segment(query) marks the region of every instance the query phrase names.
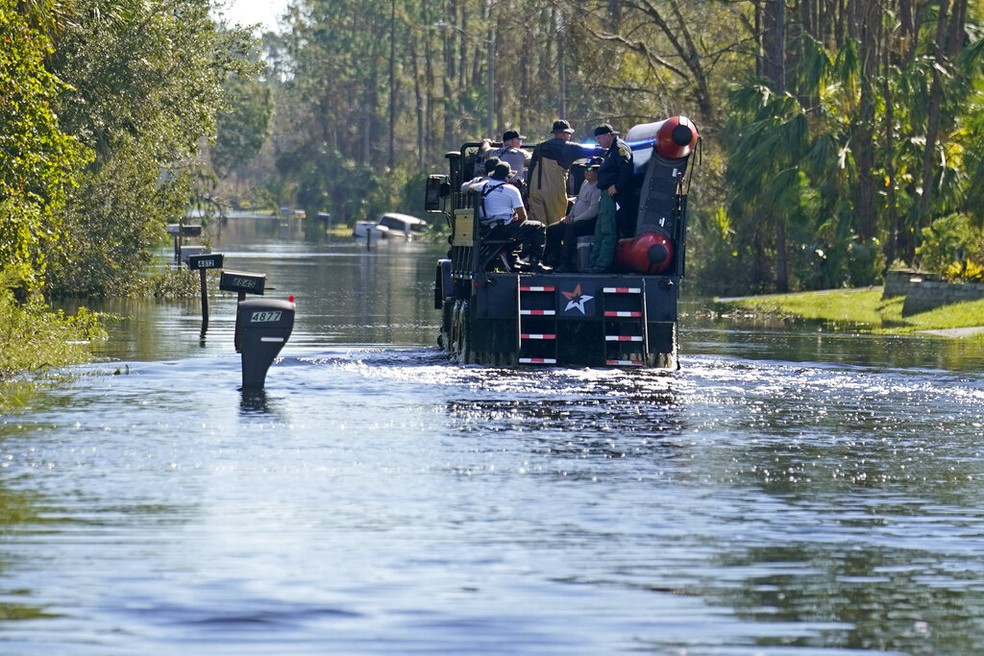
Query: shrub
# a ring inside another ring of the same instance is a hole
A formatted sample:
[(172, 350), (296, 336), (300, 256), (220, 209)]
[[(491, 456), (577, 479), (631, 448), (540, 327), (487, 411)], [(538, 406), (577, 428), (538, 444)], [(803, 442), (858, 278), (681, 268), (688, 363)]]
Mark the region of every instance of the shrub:
[(956, 213), (934, 220), (930, 226), (922, 229), (922, 243), (916, 250), (916, 255), (920, 258), (921, 268), (929, 273), (942, 273), (946, 278), (949, 271), (956, 272), (959, 279), (966, 279), (962, 272), (972, 269), (962, 263), (984, 265), (984, 233), (978, 228), (972, 226), (968, 216), (961, 213)]

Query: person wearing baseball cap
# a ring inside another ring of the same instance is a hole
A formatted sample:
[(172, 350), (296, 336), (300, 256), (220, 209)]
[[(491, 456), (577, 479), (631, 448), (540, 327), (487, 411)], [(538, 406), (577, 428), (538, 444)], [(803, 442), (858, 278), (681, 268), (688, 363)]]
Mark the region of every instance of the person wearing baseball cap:
[(594, 235), (601, 193), (597, 186), (597, 174), (603, 160), (600, 156), (587, 159), (579, 160), (573, 166), (584, 166), (584, 179), (577, 196), (570, 210), (562, 221), (547, 228), (546, 233), (546, 243), (543, 260), (546, 264), (555, 267), (558, 272), (573, 271), (578, 237)]
[(570, 141), (574, 131), (569, 122), (563, 119), (557, 119), (552, 126), (552, 138), (538, 144), (534, 149), (527, 178), (527, 184), (529, 191), (529, 207), (531, 217), (549, 226), (561, 221), (566, 214), (568, 203), (567, 189), (569, 169), (575, 160), (599, 154), (595, 146), (585, 146)]
[(480, 195), (477, 207), (482, 233), (482, 240), (493, 242), (515, 242), (522, 246), (522, 255), (528, 258), (528, 265), (535, 273), (547, 270), (540, 262), (545, 238), (545, 226), (541, 223), (528, 220), (524, 203), (519, 189), (507, 182), (513, 173), (508, 163), (502, 161), (496, 165), (489, 178), (483, 185), (471, 188)]
[(635, 188), (633, 157), (630, 147), (618, 137), (618, 132), (608, 122), (595, 127), (594, 134), (600, 146), (606, 149), (598, 174), (598, 185), (601, 195), (589, 270), (593, 272), (604, 272), (609, 270), (614, 260), (617, 243), (619, 236), (630, 236), (634, 233), (635, 205), (633, 194)]
[(519, 131), (512, 129), (504, 132), (502, 136), (502, 146), (497, 152), (499, 159), (510, 164), (513, 173), (508, 182), (522, 189), (525, 182), (527, 164), (530, 158), (530, 154), (522, 149), (522, 141), (526, 139)]
[(461, 187), (461, 192), (464, 193), (468, 191), (475, 186), (480, 186), (489, 180), (491, 174), (500, 161), (498, 157), (493, 156), (488, 158), (483, 162), (484, 175), (477, 176), (463, 183)]
[(567, 120), (562, 119), (555, 121), (551, 130), (554, 136), (558, 136), (559, 133), (563, 133), (569, 135), (573, 135), (574, 131), (570, 124)]

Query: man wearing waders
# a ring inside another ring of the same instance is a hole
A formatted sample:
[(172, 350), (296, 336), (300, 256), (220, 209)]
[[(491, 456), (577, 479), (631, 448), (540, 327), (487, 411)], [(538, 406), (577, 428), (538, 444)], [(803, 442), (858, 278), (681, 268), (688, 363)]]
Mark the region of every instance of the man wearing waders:
[(634, 169), (632, 152), (628, 145), (617, 137), (619, 133), (606, 123), (597, 127), (593, 133), (601, 146), (607, 149), (599, 170), (597, 186), (601, 192), (594, 242), (592, 247), (588, 272), (601, 273), (609, 271), (613, 263), (619, 234), (619, 223), (617, 213), (623, 214), (623, 225), (631, 218), (630, 208), (634, 183)]
[(527, 186), (528, 192), (530, 218), (548, 226), (561, 221), (567, 213), (568, 200), (567, 191), (568, 171), (575, 160), (599, 154), (594, 146), (585, 146), (569, 142), (574, 131), (566, 120), (556, 120), (553, 125), (553, 138), (538, 144), (534, 149), (528, 172)]

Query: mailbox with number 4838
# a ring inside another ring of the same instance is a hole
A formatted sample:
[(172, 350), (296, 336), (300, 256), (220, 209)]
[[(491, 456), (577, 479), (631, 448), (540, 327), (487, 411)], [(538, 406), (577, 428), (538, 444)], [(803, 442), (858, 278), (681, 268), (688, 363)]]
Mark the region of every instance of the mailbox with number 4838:
[(295, 304), (291, 301), (263, 298), (240, 300), (237, 311), (237, 326), (240, 331), (243, 389), (263, 389), (267, 371), (291, 334), (294, 322)]

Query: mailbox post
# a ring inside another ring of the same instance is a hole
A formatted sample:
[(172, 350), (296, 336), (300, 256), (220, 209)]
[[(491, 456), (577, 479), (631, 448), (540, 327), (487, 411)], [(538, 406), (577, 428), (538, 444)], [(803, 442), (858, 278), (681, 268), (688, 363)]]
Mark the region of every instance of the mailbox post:
[[(237, 292), (239, 304), (243, 303), (247, 293), (263, 295), (265, 286), (265, 274), (259, 274), (229, 271), (223, 271), (220, 277), (220, 290)], [(237, 311), (237, 316), (234, 337), (234, 341), (236, 352), (241, 352), (241, 332), (240, 315)]]
[(180, 266), (181, 258), (181, 252), (185, 237), (197, 237), (201, 235), (203, 227), (199, 224), (191, 225), (187, 225), (182, 222), (175, 224), (169, 224), (167, 227), (167, 233), (173, 237), (174, 245), (174, 249), (175, 265)]
[(198, 270), (200, 274), (201, 302), (202, 312), (202, 323), (201, 336), (203, 340), (207, 330), (209, 318), (208, 303), (207, 282), (206, 273), (208, 269), (222, 268), (224, 256), (221, 254), (208, 254), (206, 255), (189, 256), (188, 261), (189, 270)]

